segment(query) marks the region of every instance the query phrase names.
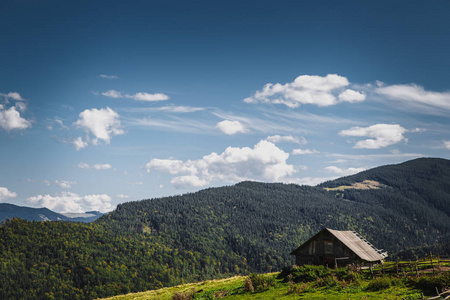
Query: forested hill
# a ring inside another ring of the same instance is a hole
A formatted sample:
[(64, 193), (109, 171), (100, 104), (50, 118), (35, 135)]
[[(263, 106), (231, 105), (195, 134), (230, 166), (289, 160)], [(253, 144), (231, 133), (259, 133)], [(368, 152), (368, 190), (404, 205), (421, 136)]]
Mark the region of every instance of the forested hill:
[(35, 298), (89, 299), (134, 291), (140, 291), (192, 281), (219, 277), (239, 273), (275, 271), (293, 263), (290, 252), (322, 228), (357, 230), (376, 246), (391, 252), (408, 248), (448, 242), (450, 238), (450, 161), (440, 159), (420, 159), (397, 165), (381, 167), (313, 187), (290, 184), (245, 182), (230, 186), (206, 189), (198, 192), (177, 196), (131, 202), (119, 205), (116, 210), (89, 224), (58, 222), (28, 222), (16, 219), (5, 222), (0, 229), (0, 299)]
[[(233, 186), (209, 189), (185, 195), (132, 202), (119, 205), (115, 211), (99, 219), (98, 224), (107, 224), (119, 232), (142, 232), (169, 237), (172, 247), (207, 253), (212, 253), (218, 249), (244, 258), (249, 269), (263, 272), (281, 268), (285, 264), (291, 262), (289, 252), (323, 227), (358, 230), (378, 247), (392, 252), (406, 248), (448, 241), (450, 236), (450, 160), (423, 158), (397, 165), (385, 166), (326, 183), (317, 187), (300, 186), (291, 184), (243, 182)], [(338, 188), (343, 185), (351, 185), (366, 180), (377, 181), (380, 185), (376, 189)], [(335, 188), (325, 191), (324, 187)]]
[(360, 200), (364, 197), (368, 203), (370, 198), (374, 204), (378, 203), (383, 204), (393, 202), (399, 197), (408, 198), (410, 204), (416, 207), (426, 207), (426, 210), (439, 210), (450, 217), (450, 160), (435, 158), (420, 158), (399, 164), (383, 166), (375, 168), (350, 176), (340, 178), (336, 180), (321, 184), (319, 187), (335, 188), (341, 186), (346, 186), (367, 180), (372, 180), (380, 183), (386, 187), (382, 191), (370, 192), (352, 189), (345, 189), (346, 193), (343, 195), (349, 198), (356, 198)]

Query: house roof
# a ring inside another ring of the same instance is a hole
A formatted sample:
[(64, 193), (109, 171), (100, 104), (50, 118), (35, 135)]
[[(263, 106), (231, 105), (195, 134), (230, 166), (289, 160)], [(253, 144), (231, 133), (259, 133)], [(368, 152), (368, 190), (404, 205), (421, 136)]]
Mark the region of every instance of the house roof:
[(364, 239), (358, 236), (355, 232), (351, 231), (341, 231), (325, 228), (291, 253), (294, 254), (301, 248), (312, 240), (318, 235), (322, 232), (326, 230), (334, 236), (340, 241), (361, 259), (365, 261), (371, 262), (383, 260), (385, 257), (372, 245)]

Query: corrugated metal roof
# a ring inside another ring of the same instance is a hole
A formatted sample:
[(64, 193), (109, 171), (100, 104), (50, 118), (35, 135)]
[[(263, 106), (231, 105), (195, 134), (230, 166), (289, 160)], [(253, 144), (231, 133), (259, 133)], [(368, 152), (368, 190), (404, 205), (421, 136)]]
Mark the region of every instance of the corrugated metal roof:
[(332, 234), (351, 250), (363, 260), (370, 262), (383, 260), (384, 258), (374, 247), (363, 240), (359, 237), (352, 231), (339, 231), (326, 228)]

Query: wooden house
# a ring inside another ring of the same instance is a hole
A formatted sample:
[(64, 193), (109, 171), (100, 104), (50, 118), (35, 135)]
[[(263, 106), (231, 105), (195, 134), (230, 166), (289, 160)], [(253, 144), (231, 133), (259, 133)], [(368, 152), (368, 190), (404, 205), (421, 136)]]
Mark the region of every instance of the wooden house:
[(295, 255), (296, 261), (296, 265), (325, 265), (330, 267), (341, 266), (345, 266), (350, 264), (359, 265), (372, 265), (378, 263), (383, 263), (387, 253), (377, 249), (370, 243), (356, 232), (352, 231), (341, 231), (325, 228), (322, 230), (292, 252), (291, 255)]

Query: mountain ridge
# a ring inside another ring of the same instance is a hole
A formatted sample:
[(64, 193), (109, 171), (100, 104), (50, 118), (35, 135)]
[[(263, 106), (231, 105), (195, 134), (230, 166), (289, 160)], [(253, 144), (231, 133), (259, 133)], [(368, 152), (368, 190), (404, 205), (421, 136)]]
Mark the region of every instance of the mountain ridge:
[(92, 222), (104, 214), (102, 213), (93, 211), (91, 212), (86, 212), (87, 216), (76, 216), (70, 217), (70, 215), (55, 212), (45, 207), (41, 208), (35, 208), (23, 206), (19, 206), (14, 204), (8, 203), (0, 203), (0, 222), (7, 219), (20, 218), (25, 220), (34, 221), (60, 221), (83, 222)]

